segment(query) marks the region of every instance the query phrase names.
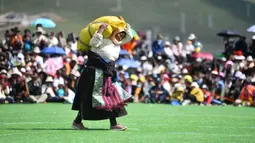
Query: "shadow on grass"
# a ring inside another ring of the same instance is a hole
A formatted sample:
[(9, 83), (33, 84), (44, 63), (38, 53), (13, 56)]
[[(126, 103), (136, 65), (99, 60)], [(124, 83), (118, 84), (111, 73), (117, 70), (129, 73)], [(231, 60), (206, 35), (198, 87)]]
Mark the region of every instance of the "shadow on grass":
[[(42, 130), (48, 130), (50, 131), (57, 130), (55, 131), (59, 130), (63, 130), (61, 131), (65, 130), (67, 131), (69, 130), (78, 131), (80, 130), (76, 130), (69, 128), (4, 128), (0, 130), (15, 130), (30, 131), (37, 131), (35, 130), (39, 131)], [(86, 131), (107, 131), (111, 129), (96, 128), (90, 128), (87, 130), (83, 130)]]

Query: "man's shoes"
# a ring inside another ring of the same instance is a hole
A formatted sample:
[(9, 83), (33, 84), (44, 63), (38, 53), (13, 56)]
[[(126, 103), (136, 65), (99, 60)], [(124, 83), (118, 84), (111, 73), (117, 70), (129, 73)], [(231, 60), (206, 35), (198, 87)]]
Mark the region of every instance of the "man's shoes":
[(123, 131), (127, 129), (127, 127), (125, 126), (123, 126), (119, 124), (118, 124), (114, 126), (109, 127), (111, 128), (109, 129), (114, 130)]
[(73, 122), (72, 124), (72, 128), (76, 130), (87, 130), (89, 129), (82, 124), (84, 123), (77, 123)]

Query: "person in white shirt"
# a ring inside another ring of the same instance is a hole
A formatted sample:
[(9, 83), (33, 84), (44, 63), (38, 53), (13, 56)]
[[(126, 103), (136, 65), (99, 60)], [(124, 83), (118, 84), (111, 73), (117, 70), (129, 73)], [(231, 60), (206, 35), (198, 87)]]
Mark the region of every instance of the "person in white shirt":
[(34, 41), (34, 44), (42, 49), (42, 48), (47, 47), (48, 43), (48, 38), (44, 35), (42, 34), (44, 33), (43, 29), (38, 29), (36, 33), (36, 37)]
[(165, 44), (164, 53), (167, 57), (168, 58), (170, 59), (172, 63), (175, 61), (174, 53), (173, 52), (171, 48), (171, 43), (168, 41), (166, 41)]
[[(32, 57), (35, 62), (35, 64), (39, 63), (40, 63), (43, 68), (44, 61), (43, 63), (43, 58), (40, 56), (39, 55), (41, 51), (40, 51), (39, 47), (35, 47), (33, 51), (33, 57)], [(37, 65), (35, 65), (35, 66), (36, 66)]]
[(182, 58), (184, 57), (183, 44), (181, 42), (180, 38), (177, 36), (176, 36), (173, 41), (172, 48), (173, 53), (177, 61), (180, 63), (182, 62)]
[(59, 43), (58, 39), (54, 36), (54, 32), (51, 32), (49, 36), (49, 46), (48, 44), (49, 47), (53, 46), (57, 46)]

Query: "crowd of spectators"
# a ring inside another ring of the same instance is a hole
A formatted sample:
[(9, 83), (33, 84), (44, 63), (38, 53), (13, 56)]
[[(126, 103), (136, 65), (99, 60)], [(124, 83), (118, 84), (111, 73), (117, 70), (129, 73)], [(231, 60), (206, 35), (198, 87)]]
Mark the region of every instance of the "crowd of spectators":
[[(133, 102), (156, 103), (179, 105), (197, 104), (198, 105), (221, 105), (230, 104), (242, 106), (254, 106), (255, 83), (254, 58), (254, 42), (249, 46), (242, 36), (239, 40), (228, 38), (224, 38), (225, 50), (222, 57), (211, 60), (204, 58), (194, 58), (192, 55), (203, 51), (203, 46), (194, 33), (187, 37), (188, 41), (184, 42), (177, 36), (173, 38), (173, 41), (166, 41), (162, 35), (158, 34), (156, 39), (151, 45), (145, 35), (141, 34), (139, 40), (133, 40), (122, 48), (130, 53), (119, 58), (133, 59), (140, 62), (140, 67), (134, 68), (130, 68), (124, 65), (117, 65), (118, 77), (119, 81), (124, 89), (133, 95)], [(80, 53), (77, 49), (77, 39), (71, 32), (66, 38), (62, 32), (56, 33), (52, 32), (47, 33), (41, 25), (37, 25), (36, 29), (34, 33), (27, 29), (24, 30), (24, 35), (21, 35), (21, 31), (16, 27), (6, 31), (3, 40), (0, 44), (0, 103), (36, 103), (57, 102), (72, 103), (75, 95), (76, 85), (87, 58), (86, 54)], [(53, 57), (60, 57), (63, 62), (63, 67), (58, 70), (55, 74), (50, 74), (45, 71), (46, 61)], [(66, 56), (54, 55), (44, 55), (40, 52), (45, 48), (55, 46), (63, 48), (66, 53)]]

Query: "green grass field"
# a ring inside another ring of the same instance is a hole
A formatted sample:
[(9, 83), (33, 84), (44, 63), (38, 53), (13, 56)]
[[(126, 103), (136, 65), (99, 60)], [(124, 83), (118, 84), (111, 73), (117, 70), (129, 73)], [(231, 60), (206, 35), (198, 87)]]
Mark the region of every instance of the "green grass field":
[(228, 143), (254, 142), (255, 138), (254, 134), (255, 130), (255, 115), (254, 108), (233, 107), (231, 106), (224, 107), (220, 106), (206, 107), (197, 106), (175, 107), (168, 105), (133, 104), (129, 104), (127, 108), (129, 115), (118, 119), (119, 122), (128, 126), (129, 130), (122, 132), (108, 130), (109, 126), (109, 121), (95, 121), (83, 122), (91, 129), (87, 131), (82, 131), (72, 130), (70, 126), (76, 112), (70, 110), (71, 105), (65, 104), (39, 104), (35, 105), (29, 104), (22, 104), (18, 105), (0, 105), (0, 143), (14, 143), (18, 142), (31, 143), (58, 143), (62, 142), (67, 143), (88, 143), (92, 142), (94, 143), (109, 142), (113, 143), (126, 142), (136, 142), (140, 143), (144, 142), (148, 143), (175, 142), (192, 142), (196, 143), (215, 142), (219, 143), (221, 142)]

